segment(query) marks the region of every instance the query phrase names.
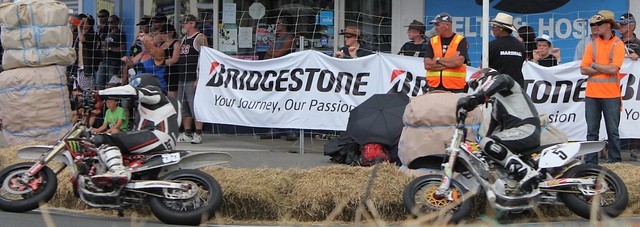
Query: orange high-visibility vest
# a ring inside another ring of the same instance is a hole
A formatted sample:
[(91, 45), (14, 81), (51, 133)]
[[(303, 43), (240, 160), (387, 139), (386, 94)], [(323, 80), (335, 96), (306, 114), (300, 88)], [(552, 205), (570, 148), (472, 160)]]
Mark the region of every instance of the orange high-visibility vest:
[[(429, 87), (438, 87), (442, 83), (443, 86), (448, 89), (464, 89), (466, 82), (466, 64), (462, 64), (461, 66), (454, 68), (449, 68), (439, 71), (427, 70), (427, 79)], [(433, 50), (434, 57), (453, 57), (456, 53), (459, 45), (461, 41), (464, 37), (458, 34), (455, 34), (452, 40), (447, 49), (447, 52), (443, 55), (442, 45), (440, 36), (435, 36), (430, 39), (431, 46)]]
[[(609, 40), (607, 41), (597, 38), (590, 43), (586, 49), (591, 48), (591, 56), (587, 56), (587, 60), (581, 66), (589, 67), (590, 62), (594, 62), (598, 64), (608, 65), (613, 63), (621, 67), (622, 61), (624, 57), (624, 47), (618, 45), (621, 41), (618, 37), (614, 36)], [(606, 74), (602, 73), (588, 77), (586, 90), (585, 92), (585, 96), (591, 98), (616, 98), (621, 97), (620, 82), (621, 76), (619, 72), (614, 75)], [(589, 52), (585, 51), (586, 56)], [(617, 59), (614, 61), (614, 56)]]

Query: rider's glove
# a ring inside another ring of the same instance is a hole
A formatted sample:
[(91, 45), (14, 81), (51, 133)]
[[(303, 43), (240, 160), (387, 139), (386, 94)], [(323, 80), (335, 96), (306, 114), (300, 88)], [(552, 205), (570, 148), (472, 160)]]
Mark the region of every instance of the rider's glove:
[(485, 96), (482, 94), (472, 94), (474, 95), (469, 95), (458, 99), (457, 106), (457, 110), (461, 109), (461, 108), (466, 110), (468, 111), (472, 111), (477, 106), (485, 102)]

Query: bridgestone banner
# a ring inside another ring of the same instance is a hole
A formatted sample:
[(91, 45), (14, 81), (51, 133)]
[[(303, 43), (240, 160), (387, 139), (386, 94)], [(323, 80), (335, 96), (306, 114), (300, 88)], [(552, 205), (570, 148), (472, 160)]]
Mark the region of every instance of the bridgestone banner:
[[(349, 111), (374, 94), (394, 92), (402, 92), (412, 96), (424, 95), (426, 89), (425, 71), (422, 58), (408, 57), (381, 53), (354, 59), (337, 59), (315, 51), (296, 52), (280, 58), (260, 61), (251, 61), (236, 59), (212, 49), (203, 47), (199, 61), (199, 77), (194, 104), (196, 119), (203, 122), (259, 127), (336, 130), (345, 130), (349, 116)], [(572, 62), (549, 68), (527, 63), (523, 67), (526, 82), (525, 89), (532, 97), (539, 111), (547, 114), (551, 122), (566, 132), (571, 140), (584, 140), (586, 136), (586, 125), (584, 119), (584, 99), (585, 77), (579, 74), (579, 62)], [(638, 85), (631, 69), (640, 70), (639, 65), (626, 60), (622, 72), (630, 74), (623, 79), (624, 109), (621, 115), (621, 129), (620, 133), (622, 138), (640, 138), (640, 130), (632, 130), (639, 128), (640, 106), (636, 104)], [(476, 68), (468, 67), (469, 76)], [(607, 137), (602, 126), (601, 138)], [(627, 87), (627, 78), (631, 78), (631, 85)]]

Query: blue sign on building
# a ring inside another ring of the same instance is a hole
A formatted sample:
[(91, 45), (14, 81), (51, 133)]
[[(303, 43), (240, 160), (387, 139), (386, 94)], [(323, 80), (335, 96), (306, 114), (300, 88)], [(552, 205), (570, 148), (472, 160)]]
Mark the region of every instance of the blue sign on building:
[[(561, 49), (562, 62), (573, 61), (575, 48), (578, 42), (589, 34), (588, 18), (595, 14), (600, 10), (606, 9), (614, 12), (617, 18), (629, 10), (629, 0), (623, 0), (504, 0), (494, 0), (489, 2), (491, 20), (499, 12), (508, 13), (514, 17), (514, 24), (516, 28), (527, 25), (532, 26), (538, 36), (545, 34), (551, 37), (553, 46)], [(431, 21), (438, 13), (447, 12), (453, 17), (453, 28), (454, 32), (465, 36), (470, 44), (469, 53), (473, 66), (480, 66), (482, 39), (481, 34), (482, 0), (425, 0), (425, 21)], [(428, 24), (426, 29), (431, 29), (433, 25)]]
[(320, 11), (318, 20), (319, 20), (318, 22), (320, 25), (333, 26), (334, 22), (334, 12), (330, 11)]

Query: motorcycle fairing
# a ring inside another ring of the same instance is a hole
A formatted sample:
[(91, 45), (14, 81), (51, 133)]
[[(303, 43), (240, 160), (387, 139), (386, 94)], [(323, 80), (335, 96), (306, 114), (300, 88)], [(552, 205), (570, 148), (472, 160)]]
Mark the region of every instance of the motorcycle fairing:
[[(159, 177), (166, 173), (181, 169), (197, 169), (201, 167), (213, 165), (225, 164), (231, 162), (231, 155), (223, 152), (199, 151), (172, 151), (174, 152), (160, 153), (156, 153), (144, 156), (140, 165), (132, 167), (132, 173), (139, 172), (162, 167)], [(137, 160), (130, 160), (134, 162)]]
[[(132, 169), (132, 173), (144, 171), (151, 169), (158, 168), (164, 166), (175, 164), (181, 161), (182, 157), (188, 155), (188, 151), (175, 151), (171, 152), (155, 153), (150, 154), (141, 154), (132, 156), (130, 157), (141, 156), (138, 160), (143, 162), (131, 167)], [(134, 162), (138, 161), (135, 157), (130, 161)]]
[[(17, 151), (17, 155), (19, 158), (31, 160), (37, 160), (41, 158), (43, 154), (53, 148), (55, 146), (41, 145), (36, 145), (34, 146), (29, 146), (21, 148)], [(60, 152), (53, 160), (62, 162), (69, 166), (73, 166), (72, 160), (74, 160), (68, 152)]]
[(539, 169), (559, 167), (564, 165), (576, 157), (592, 153), (598, 152), (604, 148), (605, 144), (600, 141), (584, 141), (586, 142), (565, 143), (552, 146), (545, 149), (541, 152), (538, 164)]

